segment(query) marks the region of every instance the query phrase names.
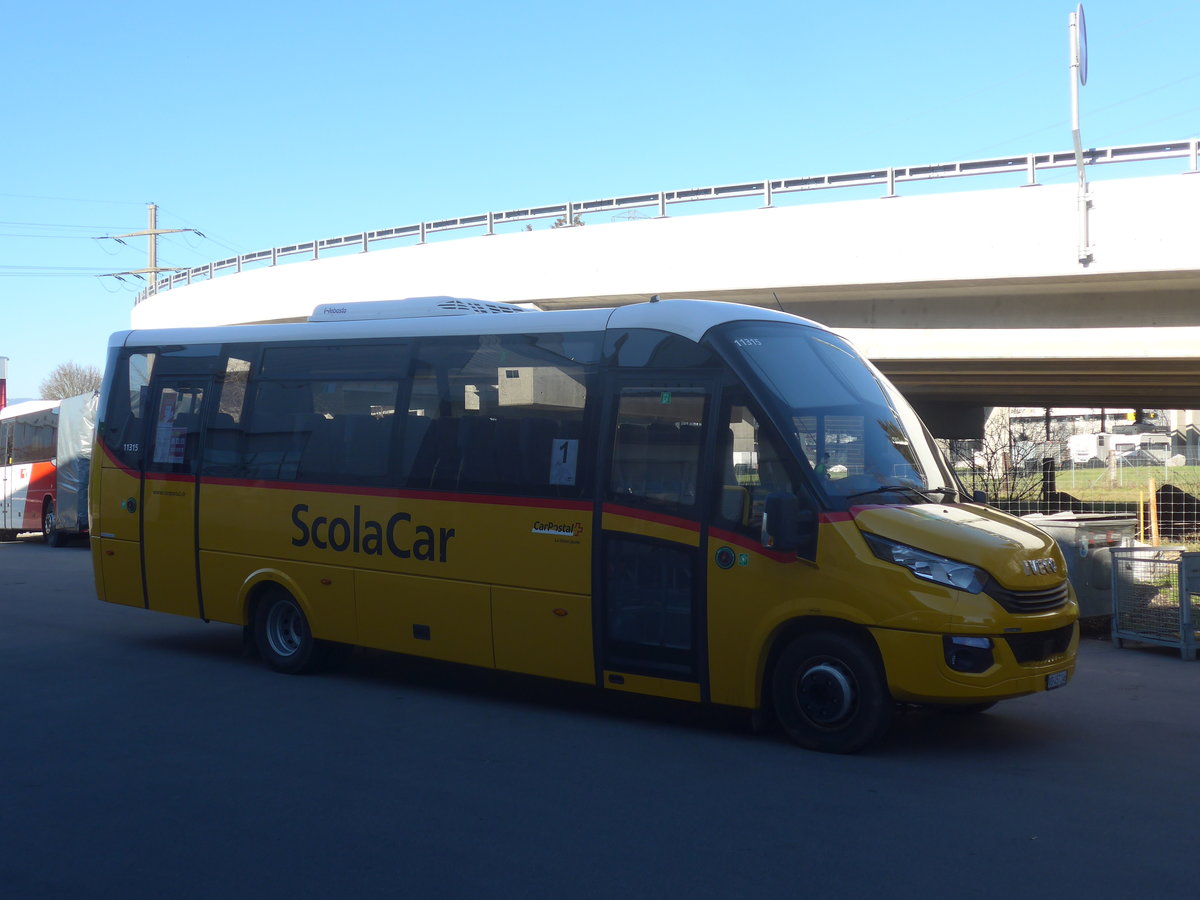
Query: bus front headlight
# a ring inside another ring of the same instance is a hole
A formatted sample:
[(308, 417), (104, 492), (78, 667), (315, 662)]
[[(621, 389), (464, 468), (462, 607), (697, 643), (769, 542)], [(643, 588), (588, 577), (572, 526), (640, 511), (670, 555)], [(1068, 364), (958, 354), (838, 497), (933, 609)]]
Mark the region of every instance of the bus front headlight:
[(908, 568), (916, 577), (935, 583), (976, 594), (980, 593), (988, 580), (987, 574), (977, 567), (931, 553), (872, 534), (863, 532), (868, 545), (878, 558)]

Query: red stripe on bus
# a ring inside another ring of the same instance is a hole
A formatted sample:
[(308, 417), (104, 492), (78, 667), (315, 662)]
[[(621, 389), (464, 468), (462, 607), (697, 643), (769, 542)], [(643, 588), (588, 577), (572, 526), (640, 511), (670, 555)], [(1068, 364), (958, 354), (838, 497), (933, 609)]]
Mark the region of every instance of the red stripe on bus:
[(694, 532), (699, 532), (700, 526), (698, 522), (641, 509), (633, 508), (610, 503), (604, 503), (602, 509), (603, 513), (617, 515)]
[(765, 547), (758, 541), (743, 535), (717, 528), (710, 528), (710, 537), (711, 541), (727, 544), (732, 544), (749, 551), (760, 554), (772, 560), (783, 563), (794, 562), (797, 558), (796, 554), (777, 551)]

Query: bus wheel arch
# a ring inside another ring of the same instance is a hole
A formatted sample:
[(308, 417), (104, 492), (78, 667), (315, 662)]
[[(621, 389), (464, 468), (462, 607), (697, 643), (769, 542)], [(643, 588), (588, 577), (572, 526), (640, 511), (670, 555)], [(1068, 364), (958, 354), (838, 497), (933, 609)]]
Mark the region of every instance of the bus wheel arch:
[(289, 591), (277, 583), (268, 582), (254, 592), (252, 627), (255, 646), (260, 656), (272, 669), (288, 674), (296, 674), (316, 669), (321, 661), (323, 644), (314, 637), (306, 614), (298, 599)]
[(243, 616), (245, 643), (272, 669), (287, 674), (297, 674), (318, 671), (338, 665), (346, 660), (353, 648), (349, 645), (314, 637), (311, 626), (311, 614), (303, 594), (293, 582), (282, 573), (270, 570), (260, 570), (249, 577), (243, 587)]
[(788, 622), (776, 635), (763, 672), (762, 700), (788, 736), (802, 747), (826, 752), (853, 753), (882, 738), (894, 718), (896, 705), (888, 689), (883, 662), (877, 645), (867, 629), (842, 620), (816, 617)]

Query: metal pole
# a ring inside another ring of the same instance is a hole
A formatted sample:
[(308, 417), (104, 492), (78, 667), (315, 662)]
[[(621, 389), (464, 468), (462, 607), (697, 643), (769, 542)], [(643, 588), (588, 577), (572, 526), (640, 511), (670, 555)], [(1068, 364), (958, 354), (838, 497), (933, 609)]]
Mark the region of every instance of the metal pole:
[(1090, 201), (1084, 163), (1080, 130), (1079, 87), (1085, 77), (1083, 56), (1086, 38), (1081, 38), (1083, 12), (1081, 4), (1075, 12), (1069, 14), (1070, 74), (1072, 113), (1072, 131), (1078, 178), (1077, 201), (1079, 232), (1078, 262), (1086, 264), (1093, 259), (1089, 231), (1089, 213)]
[(151, 284), (155, 284), (157, 267), (156, 256), (157, 229), (156, 227), (156, 204), (150, 203), (148, 206), (148, 267)]

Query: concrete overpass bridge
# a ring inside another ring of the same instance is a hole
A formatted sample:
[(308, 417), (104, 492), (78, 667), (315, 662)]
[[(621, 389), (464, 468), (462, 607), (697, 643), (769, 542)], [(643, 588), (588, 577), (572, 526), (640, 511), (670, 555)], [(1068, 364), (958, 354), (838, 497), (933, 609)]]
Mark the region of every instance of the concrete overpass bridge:
[[(969, 436), (980, 427), (986, 406), (1078, 406), (1200, 408), (1200, 176), (1197, 172), (1198, 141), (1088, 150), (1088, 166), (1177, 158), (1176, 173), (1090, 182), (1084, 204), (1077, 184), (1040, 184), (1044, 170), (1076, 165), (1073, 152), (725, 185), (477, 215), (312, 241), (245, 255), (174, 274), (140, 296), (131, 317), (134, 328), (303, 319), (318, 303), (442, 294), (534, 303), (545, 308), (619, 305), (653, 296), (719, 299), (775, 307), (823, 322), (846, 334), (895, 381), (941, 436)], [(911, 181), (981, 175), (1005, 178), (1010, 186), (901, 196), (897, 189)], [(784, 205), (781, 195), (850, 186), (875, 191), (866, 199)], [(697, 200), (749, 202), (754, 208), (668, 216), (674, 205)], [(512, 230), (547, 216), (568, 223), (587, 215), (584, 226)], [(613, 221), (614, 213), (648, 209), (653, 217)], [(377, 250), (383, 241), (408, 243)], [(457, 240), (436, 239), (453, 230)]]

